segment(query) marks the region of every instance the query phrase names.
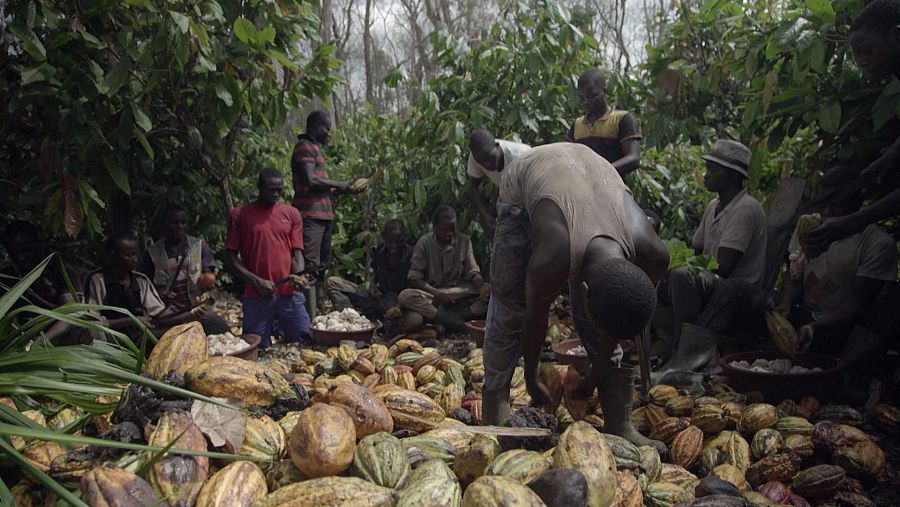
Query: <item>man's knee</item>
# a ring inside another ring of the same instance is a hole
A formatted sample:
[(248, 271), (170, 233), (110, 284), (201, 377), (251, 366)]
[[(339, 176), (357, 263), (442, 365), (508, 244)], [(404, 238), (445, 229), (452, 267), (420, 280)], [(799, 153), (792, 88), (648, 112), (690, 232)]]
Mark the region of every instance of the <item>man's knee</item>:
[(334, 290), (348, 292), (356, 292), (357, 288), (357, 284), (350, 281), (337, 276), (331, 276), (326, 279), (325, 286), (328, 291), (332, 291)]

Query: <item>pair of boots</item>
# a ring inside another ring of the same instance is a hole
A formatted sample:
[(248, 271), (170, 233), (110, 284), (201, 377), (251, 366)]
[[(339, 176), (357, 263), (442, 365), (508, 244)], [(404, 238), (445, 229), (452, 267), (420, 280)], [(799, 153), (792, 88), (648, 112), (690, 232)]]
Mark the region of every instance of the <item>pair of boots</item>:
[(717, 357), (716, 349), (718, 338), (718, 334), (705, 328), (693, 324), (683, 323), (680, 328), (680, 333), (675, 350), (671, 358), (656, 371), (651, 373), (651, 383), (655, 385), (669, 372), (676, 371), (698, 371), (715, 364)]
[[(651, 445), (663, 455), (668, 451), (663, 442), (650, 439), (639, 433), (634, 427), (631, 421), (631, 414), (633, 401), (635, 372), (632, 367), (611, 367), (606, 378), (602, 379), (597, 386), (600, 404), (603, 412), (604, 424), (604, 432), (622, 437), (631, 442), (636, 446)], [(485, 391), (482, 398), (483, 424), (488, 425), (502, 425), (510, 415), (510, 401), (508, 388), (505, 392), (497, 391)]]

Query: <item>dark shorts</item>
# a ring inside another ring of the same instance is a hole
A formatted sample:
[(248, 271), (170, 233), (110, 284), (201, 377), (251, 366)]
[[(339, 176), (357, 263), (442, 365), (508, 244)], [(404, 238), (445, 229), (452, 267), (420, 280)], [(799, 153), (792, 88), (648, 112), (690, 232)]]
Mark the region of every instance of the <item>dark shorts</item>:
[(333, 220), (310, 219), (304, 219), (303, 226), (304, 259), (306, 267), (306, 271), (313, 274), (318, 281), (324, 282), (327, 270), (330, 268), (332, 260), (331, 240), (333, 225)]

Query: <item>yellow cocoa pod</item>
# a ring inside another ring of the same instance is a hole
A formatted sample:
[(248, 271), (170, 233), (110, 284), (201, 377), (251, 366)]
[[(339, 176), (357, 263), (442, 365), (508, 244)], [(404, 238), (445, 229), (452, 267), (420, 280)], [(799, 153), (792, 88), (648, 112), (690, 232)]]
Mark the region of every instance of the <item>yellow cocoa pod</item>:
[(483, 476), (476, 480), (466, 489), (462, 499), (461, 507), (540, 507), (545, 505), (538, 495), (526, 486), (510, 478), (499, 476)]
[(268, 494), (268, 489), (265, 475), (254, 463), (247, 461), (234, 461), (214, 474), (204, 485), (199, 494), (195, 507), (242, 507), (251, 505)]
[(290, 454), (295, 466), (309, 477), (321, 477), (340, 474), (349, 467), (353, 459), (356, 440), (356, 434), (353, 420), (343, 409), (320, 403), (316, 403), (302, 412), (292, 432), (290, 440)]
[(699, 459), (703, 446), (703, 431), (696, 426), (690, 425), (675, 436), (670, 447), (670, 455), (672, 462), (687, 469), (691, 467)]
[(587, 423), (580, 421), (575, 421), (563, 432), (553, 453), (553, 468), (573, 468), (581, 472), (587, 480), (589, 495), (588, 506), (593, 507), (608, 506), (612, 501), (615, 494), (616, 470), (615, 459), (604, 436)]
[(209, 356), (207, 337), (200, 323), (195, 321), (172, 327), (161, 337), (151, 353), (147, 361), (147, 373), (151, 378), (158, 380), (171, 371), (183, 374), (191, 367), (200, 362), (206, 360)]

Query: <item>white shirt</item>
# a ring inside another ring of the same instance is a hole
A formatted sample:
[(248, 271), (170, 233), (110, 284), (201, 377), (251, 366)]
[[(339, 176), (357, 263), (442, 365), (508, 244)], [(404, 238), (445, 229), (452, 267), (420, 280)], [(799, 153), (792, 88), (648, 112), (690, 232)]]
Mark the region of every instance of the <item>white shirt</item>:
[[(530, 145), (512, 141), (498, 140), (496, 141), (503, 153), (505, 167), (513, 161), (521, 156), (531, 149)], [(467, 174), (472, 178), (480, 179), (486, 176), (495, 184), (499, 186), (501, 179), (501, 172), (488, 170), (476, 161), (470, 151), (467, 164)]]

